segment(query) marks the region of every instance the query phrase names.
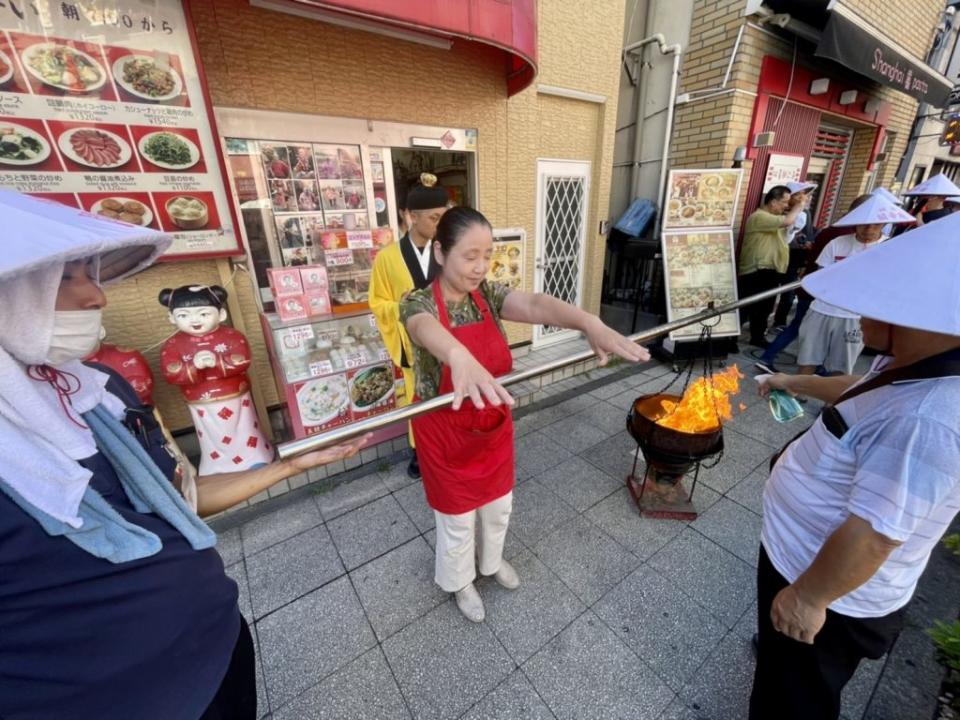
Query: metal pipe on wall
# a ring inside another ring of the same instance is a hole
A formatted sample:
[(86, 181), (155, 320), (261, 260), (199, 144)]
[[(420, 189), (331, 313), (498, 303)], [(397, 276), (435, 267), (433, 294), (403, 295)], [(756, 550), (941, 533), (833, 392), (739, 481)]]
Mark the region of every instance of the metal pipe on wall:
[[(403, 422), (422, 414), (451, 405), (454, 395), (449, 393), (415, 404), (404, 407), (320, 434), (282, 444), (278, 448), (279, 458), (284, 459), (333, 445), (398, 422)], [(640, 332), (629, 337), (634, 342), (644, 342), (667, 334), (675, 330), (683, 328), (800, 287), (802, 281), (796, 281), (756, 295), (717, 307)], [(498, 380), (502, 385), (507, 386), (535, 378), (593, 358), (596, 354), (591, 350), (586, 350), (575, 354), (531, 368), (515, 372)]]

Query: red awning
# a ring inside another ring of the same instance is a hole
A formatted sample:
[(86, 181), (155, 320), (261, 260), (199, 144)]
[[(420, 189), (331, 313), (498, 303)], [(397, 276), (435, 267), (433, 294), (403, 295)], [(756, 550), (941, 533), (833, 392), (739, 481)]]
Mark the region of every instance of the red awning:
[(530, 85), (537, 74), (537, 29), (536, 0), (294, 0), (295, 4), (306, 5), (350, 17), (354, 17), (391, 27), (410, 29), (443, 38), (460, 38), (489, 45), (503, 50), (508, 55), (507, 80), (508, 95), (512, 96)]

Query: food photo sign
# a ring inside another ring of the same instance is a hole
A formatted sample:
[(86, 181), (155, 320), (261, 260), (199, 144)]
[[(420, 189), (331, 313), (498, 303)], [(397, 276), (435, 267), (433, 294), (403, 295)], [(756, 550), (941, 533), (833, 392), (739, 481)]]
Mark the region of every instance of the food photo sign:
[[(668, 320), (672, 321), (700, 313), (712, 303), (717, 306), (737, 300), (735, 252), (733, 238), (733, 220), (737, 207), (743, 172), (738, 169), (683, 169), (670, 171), (661, 238), (667, 305)], [(714, 337), (738, 336), (740, 331), (739, 313), (735, 311), (721, 316), (712, 333)], [(698, 340), (701, 330), (700, 324), (671, 332), (670, 338), (674, 340)]]
[(493, 234), (494, 241), (490, 267), (486, 279), (491, 282), (499, 282), (507, 285), (513, 290), (522, 290), (524, 274), (524, 254), (526, 234), (524, 229), (494, 229)]
[(224, 168), (195, 54), (189, 23), (179, 2), (117, 4), (101, 0), (54, 2), (50, 0), (0, 1), (0, 186), (70, 205), (110, 219), (169, 232), (175, 240), (164, 259), (234, 256), (241, 251), (223, 180)]

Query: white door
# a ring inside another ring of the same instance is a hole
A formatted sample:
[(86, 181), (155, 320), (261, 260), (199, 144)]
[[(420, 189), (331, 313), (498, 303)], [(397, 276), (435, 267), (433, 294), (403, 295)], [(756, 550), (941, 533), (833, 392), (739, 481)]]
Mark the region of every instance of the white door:
[[(584, 252), (588, 211), (590, 163), (581, 161), (538, 160), (535, 266), (535, 292), (542, 292), (577, 306), (582, 304)], [(575, 337), (577, 332), (537, 324), (534, 328), (533, 343), (537, 347)]]

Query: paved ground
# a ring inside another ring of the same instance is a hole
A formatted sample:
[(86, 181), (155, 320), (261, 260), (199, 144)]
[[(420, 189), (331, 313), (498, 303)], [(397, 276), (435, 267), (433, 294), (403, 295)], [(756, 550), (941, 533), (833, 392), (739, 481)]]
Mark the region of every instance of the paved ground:
[[(517, 423), (518, 486), (506, 552), (524, 580), (520, 589), (510, 593), (487, 579), (479, 585), (487, 607), (487, 622), (475, 626), (462, 619), (451, 599), (432, 584), (434, 521), (419, 484), (407, 480), (402, 460), (322, 493), (308, 487), (258, 506), (255, 512), (219, 520), (221, 553), (241, 589), (241, 609), (255, 627), (261, 712), (277, 719), (347, 718), (630, 718), (676, 720), (743, 718), (753, 670), (750, 638), (755, 626), (754, 586), (764, 471), (769, 455), (802, 427), (798, 424), (777, 425), (747, 379), (740, 397), (748, 408), (726, 427), (726, 454), (718, 468), (703, 473), (695, 497), (703, 514), (693, 523), (639, 518), (623, 485), (634, 444), (623, 429), (625, 410), (639, 393), (662, 389), (669, 368), (652, 364), (637, 372), (616, 374), (520, 411)], [(844, 718), (861, 718), (882, 667), (879, 661), (863, 667), (845, 695)]]

